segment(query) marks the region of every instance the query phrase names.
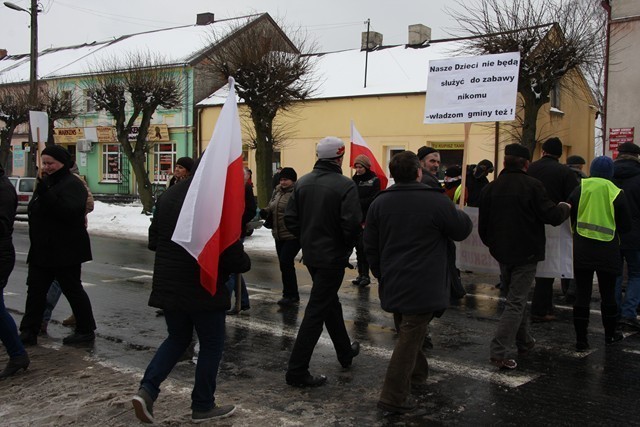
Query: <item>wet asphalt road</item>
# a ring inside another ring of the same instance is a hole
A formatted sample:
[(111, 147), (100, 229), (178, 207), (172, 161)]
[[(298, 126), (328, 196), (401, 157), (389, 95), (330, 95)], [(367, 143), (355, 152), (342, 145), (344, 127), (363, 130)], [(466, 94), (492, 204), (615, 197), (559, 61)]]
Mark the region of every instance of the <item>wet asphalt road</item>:
[[(328, 336), (324, 334), (316, 348), (311, 365), (312, 373), (328, 375), (329, 383), (322, 388), (302, 390), (289, 387), (284, 383), (284, 371), (310, 289), (310, 277), (302, 265), (297, 265), (302, 301), (299, 309), (281, 309), (275, 302), (281, 297), (277, 261), (268, 254), (250, 253), (254, 267), (245, 277), (249, 285), (252, 306), (250, 313), (227, 317), (227, 342), (219, 376), (218, 399), (239, 404), (243, 415), (229, 419), (224, 425), (270, 424), (282, 425), (640, 425), (636, 404), (640, 390), (640, 341), (635, 333), (628, 332), (625, 341), (605, 348), (597, 292), (593, 299), (590, 332), (591, 352), (580, 354), (573, 351), (574, 339), (570, 307), (564, 305), (558, 288), (555, 297), (559, 321), (531, 326), (538, 345), (528, 356), (518, 358), (519, 369), (509, 372), (498, 371), (488, 363), (488, 345), (498, 320), (500, 305), (498, 290), (493, 287), (498, 277), (463, 273), (463, 283), (470, 294), (432, 323), (431, 332), (435, 348), (427, 353), (431, 369), (428, 389), (418, 396), (423, 415), (385, 418), (375, 407), (394, 342), (392, 317), (380, 309), (376, 285), (362, 289), (349, 284), (355, 273), (348, 269), (340, 295), (349, 335), (362, 344), (361, 353), (350, 370), (343, 370), (337, 361)], [(151, 282), (153, 255), (143, 242), (92, 236), (94, 260), (83, 267), (83, 280), (93, 305), (98, 327), (98, 338), (91, 355), (121, 369), (142, 372), (165, 336), (165, 322), (147, 303)], [(19, 318), (24, 309), (26, 269), (25, 263), (28, 241), (26, 224), (17, 224), (14, 236), (18, 260), (5, 292), (5, 304)], [(58, 324), (71, 313), (63, 297), (54, 313), (50, 333), (51, 341), (60, 341), (68, 331)], [(191, 387), (194, 366), (185, 362), (176, 367), (170, 378), (187, 388)]]

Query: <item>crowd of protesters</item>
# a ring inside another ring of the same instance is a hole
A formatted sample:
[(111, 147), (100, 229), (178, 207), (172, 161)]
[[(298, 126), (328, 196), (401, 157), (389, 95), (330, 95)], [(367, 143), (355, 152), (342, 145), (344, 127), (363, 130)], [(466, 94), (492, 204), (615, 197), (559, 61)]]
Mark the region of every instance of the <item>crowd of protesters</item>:
[[(371, 159), (363, 154), (354, 158), (352, 179), (341, 174), (346, 145), (337, 137), (325, 137), (316, 145), (317, 160), (311, 172), (300, 177), (292, 167), (278, 169), (271, 200), (263, 209), (257, 210), (249, 169), (244, 170), (245, 207), (240, 238), (220, 255), (215, 294), (201, 287), (199, 262), (171, 239), (198, 162), (181, 157), (167, 190), (158, 200), (149, 233), (149, 248), (156, 253), (150, 304), (163, 312), (169, 333), (148, 366), (132, 403), (138, 420), (153, 423), (153, 405), (160, 392), (160, 386), (192, 342), (194, 329), (200, 346), (192, 397), (192, 422), (198, 422), (230, 416), (236, 407), (215, 403), (216, 378), (224, 347), (225, 316), (249, 310), (249, 296), (240, 274), (249, 270), (251, 263), (242, 246), (247, 224), (258, 211), (273, 233), (282, 279), (282, 297), (277, 304), (289, 308), (300, 303), (294, 260), (301, 250), (313, 285), (288, 363), (285, 382), (294, 387), (317, 387), (326, 383), (326, 376), (309, 372), (312, 355), (324, 327), (329, 333), (339, 365), (348, 370), (360, 352), (360, 344), (349, 338), (338, 293), (353, 249), (357, 252), (358, 275), (353, 284), (364, 288), (377, 279), (382, 309), (392, 314), (398, 335), (377, 406), (388, 413), (409, 413), (418, 406), (411, 392), (424, 386), (428, 373), (428, 362), (423, 351), (429, 339), (429, 323), (449, 306), (456, 277), (454, 241), (464, 241), (472, 231), (471, 218), (458, 207), (465, 181), (463, 205), (479, 208), (478, 234), (500, 266), (501, 285), (506, 304), (489, 345), (489, 362), (501, 369), (516, 369), (517, 361), (509, 355), (514, 346), (520, 357), (534, 349), (536, 341), (529, 330), (529, 322), (555, 320), (552, 301), (554, 278), (536, 277), (536, 265), (545, 258), (545, 223), (556, 227), (569, 219), (572, 225), (574, 281), (561, 284), (565, 291), (572, 289), (576, 352), (589, 349), (588, 330), (593, 278), (597, 274), (606, 346), (622, 340), (620, 325), (640, 330), (636, 314), (640, 298), (640, 147), (632, 143), (621, 144), (616, 161), (604, 156), (595, 157), (586, 176), (584, 158), (569, 155), (566, 165), (559, 162), (564, 150), (559, 138), (549, 138), (542, 146), (542, 158), (532, 163), (530, 150), (518, 143), (505, 146), (502, 172), (490, 182), (487, 176), (495, 170), (492, 162), (486, 159), (464, 170), (458, 165), (449, 165), (440, 183), (441, 163), (439, 152), (431, 147), (397, 153), (388, 165), (395, 184), (381, 192), (380, 180), (371, 169)], [(93, 343), (96, 329), (90, 302), (80, 280), (82, 263), (92, 258), (86, 224), (89, 193), (81, 181), (71, 173), (71, 156), (62, 146), (50, 146), (42, 152), (42, 166), (29, 211), (30, 241), (27, 301), (19, 332), (0, 297), (0, 337), (11, 359), (0, 375), (0, 380), (30, 366), (25, 346), (37, 344), (51, 284), (58, 285), (71, 305), (76, 330), (62, 341), (66, 344)], [(11, 239), (16, 202), (15, 194), (0, 168), (0, 260), (0, 288), (5, 286), (15, 260)], [(628, 265), (628, 282), (624, 296), (622, 292), (622, 260)], [(231, 296), (239, 287), (241, 303), (231, 308)], [(64, 253), (42, 245), (45, 240), (65, 248)], [(531, 316), (527, 312), (528, 295), (534, 283)]]

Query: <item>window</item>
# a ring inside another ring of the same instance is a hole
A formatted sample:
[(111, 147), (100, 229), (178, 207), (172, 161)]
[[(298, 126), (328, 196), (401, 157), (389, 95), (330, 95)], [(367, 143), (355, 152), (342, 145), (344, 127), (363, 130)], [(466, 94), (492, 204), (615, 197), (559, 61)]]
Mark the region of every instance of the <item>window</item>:
[(120, 173), (121, 169), (122, 154), (120, 148), (120, 144), (114, 144), (106, 143), (102, 145), (103, 150), (102, 157), (102, 182), (108, 182), (117, 183), (121, 182), (121, 177)]
[(61, 107), (64, 109), (71, 111), (72, 109), (72, 92), (68, 90), (65, 90), (61, 92)]
[(385, 172), (389, 180), (388, 186), (390, 186), (395, 182), (391, 176), (388, 166), (391, 159), (394, 155), (407, 150), (403, 147), (399, 146), (386, 146), (385, 151), (386, 159), (384, 159)]
[(153, 183), (165, 183), (169, 180), (173, 173), (175, 161), (176, 159), (175, 144), (171, 143), (158, 143), (154, 145), (154, 170)]
[(96, 111), (95, 106), (95, 104), (91, 96), (92, 95), (92, 91), (88, 90), (84, 90), (85, 106), (85, 112), (92, 112)]
[(553, 87), (550, 94), (550, 106), (559, 110), (561, 110), (561, 95), (560, 84), (556, 83)]

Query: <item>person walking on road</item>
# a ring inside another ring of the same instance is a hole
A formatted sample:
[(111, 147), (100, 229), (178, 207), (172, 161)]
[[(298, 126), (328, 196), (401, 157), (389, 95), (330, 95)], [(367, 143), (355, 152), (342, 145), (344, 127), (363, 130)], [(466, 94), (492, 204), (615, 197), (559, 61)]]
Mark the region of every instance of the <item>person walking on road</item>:
[(522, 145), (516, 143), (505, 146), (504, 168), (497, 178), (483, 189), (480, 203), (478, 232), (481, 239), (500, 266), (502, 286), (506, 287), (506, 303), (490, 346), (490, 362), (500, 369), (514, 369), (518, 366), (515, 360), (507, 357), (508, 348), (515, 341), (519, 354), (525, 354), (535, 346), (535, 339), (530, 335), (526, 308), (529, 291), (535, 275), (538, 262), (545, 259), (545, 233), (544, 224), (559, 225), (569, 216), (570, 206), (566, 202), (555, 203), (550, 199), (542, 183), (527, 174), (530, 155), (529, 150)]
[(70, 172), (71, 156), (67, 150), (59, 145), (45, 147), (42, 153), (42, 167), (33, 196), (28, 207), (28, 215), (30, 246), (27, 258), (28, 268), (27, 284), (28, 288), (25, 310), (20, 326), (20, 338), (25, 345), (33, 345), (37, 343), (37, 336), (40, 330), (48, 290), (53, 281), (57, 280), (72, 309), (76, 321), (75, 332), (63, 339), (63, 344), (92, 343), (95, 339), (96, 326), (90, 300), (82, 285), (81, 278), (81, 264), (92, 259), (90, 242), (85, 223), (86, 206), (88, 194), (83, 183)]
[(17, 206), (17, 195), (14, 187), (6, 176), (4, 170), (0, 164), (0, 339), (9, 357), (8, 363), (0, 373), (0, 379), (8, 378), (22, 369), (26, 370), (31, 362), (19, 337), (15, 322), (7, 310), (4, 303), (4, 290), (15, 263), (15, 251), (12, 239), (13, 229)]
[(282, 306), (293, 306), (298, 304), (300, 300), (295, 267), (295, 258), (300, 250), (300, 240), (288, 230), (284, 220), (285, 210), (294, 188), (295, 183), (297, 180), (297, 173), (293, 168), (285, 167), (280, 170), (279, 174), (280, 184), (276, 186), (272, 197), (267, 208), (261, 210), (261, 216), (266, 217), (271, 214), (272, 222), (272, 234), (274, 238), (282, 278), (283, 288), (283, 296), (277, 303)]
[(582, 180), (580, 186), (570, 195), (569, 202), (572, 206), (571, 217), (574, 231), (573, 236), (574, 275), (576, 280), (576, 300), (573, 307), (573, 317), (576, 336), (576, 351), (584, 351), (590, 348), (587, 337), (594, 271), (597, 275), (601, 301), (601, 315), (605, 333), (605, 343), (610, 344), (622, 340), (624, 336), (616, 329), (617, 325), (618, 307), (615, 300), (615, 285), (617, 276), (622, 274), (622, 263), (620, 247), (620, 236), (632, 229), (629, 209), (625, 193), (611, 181), (614, 175), (614, 161), (608, 157), (600, 156), (593, 160), (590, 167), (590, 177)]
[(620, 323), (634, 330), (640, 330), (640, 322), (637, 317), (637, 310), (640, 303), (640, 157), (640, 146), (630, 142), (625, 142), (618, 147), (619, 154), (614, 163), (614, 171), (613, 182), (624, 191), (632, 217), (632, 228), (630, 232), (621, 234), (621, 248), (623, 259), (627, 262), (628, 280), (624, 300), (622, 300), (622, 287), (623, 275), (619, 275), (616, 281), (616, 300), (620, 308)]
[(353, 358), (359, 354), (359, 343), (350, 341), (345, 325), (338, 292), (341, 287), (349, 257), (361, 228), (362, 219), (357, 187), (353, 180), (343, 176), (341, 167), (345, 151), (344, 141), (335, 137), (325, 137), (316, 146), (317, 160), (312, 171), (298, 180), (285, 211), (285, 224), (288, 230), (300, 238), (305, 263), (311, 276), (313, 283), (308, 303), (290, 356), (286, 378), (287, 384), (297, 387), (313, 387), (323, 385), (326, 381), (326, 376), (312, 376), (309, 371), (309, 363), (315, 347), (325, 325), (335, 348), (338, 360), (344, 369), (351, 366)]
[(191, 396), (192, 422), (198, 423), (230, 416), (235, 410), (235, 405), (217, 405), (215, 397), (217, 374), (224, 347), (225, 327), (225, 311), (230, 308), (230, 296), (225, 284), (231, 274), (247, 272), (250, 268), (250, 261), (239, 240), (220, 254), (216, 292), (213, 296), (200, 283), (200, 269), (197, 260), (182, 247), (171, 240), (192, 178), (188, 178), (185, 184), (171, 186), (160, 199), (149, 231), (149, 249), (155, 250), (154, 272), (149, 305), (164, 310), (164, 316), (167, 326), (168, 336), (160, 346), (148, 366), (140, 383), (140, 388), (132, 400), (136, 416), (142, 422), (153, 423), (153, 405), (160, 392), (160, 385), (168, 376), (191, 343), (194, 327), (198, 337), (200, 348), (195, 371), (195, 380)]
[[(559, 159), (562, 155), (563, 149), (561, 140), (555, 136), (546, 140), (542, 145), (542, 156), (539, 160), (532, 162), (527, 172), (532, 177), (540, 180), (543, 184), (550, 199), (555, 203), (567, 200), (569, 196), (579, 183), (578, 179), (574, 171), (564, 164), (559, 163)], [(531, 321), (536, 322), (545, 322), (555, 320), (553, 305), (553, 290), (554, 278), (536, 277), (534, 292), (531, 305)], [(567, 286), (569, 279), (564, 279)]]
[[(366, 217), (369, 206), (380, 191), (380, 181), (376, 174), (371, 171), (371, 161), (366, 155), (360, 154), (354, 160), (354, 168), (356, 172), (352, 179), (357, 184), (363, 221)], [(362, 233), (360, 233), (356, 242), (356, 247), (358, 277), (351, 282), (355, 285), (363, 287), (370, 285), (369, 266), (364, 249)], [(364, 221), (362, 225), (364, 228)]]
[(411, 389), (424, 387), (429, 373), (427, 360), (422, 350), (422, 341), (426, 333), (427, 326), (434, 316), (439, 317), (450, 304), (450, 281), (448, 265), (448, 250), (449, 238), (460, 242), (472, 232), (472, 222), (467, 214), (459, 210), (441, 191), (421, 184), (421, 168), (417, 157), (412, 151), (405, 151), (395, 155), (390, 161), (389, 170), (396, 183), (378, 195), (369, 208), (364, 233), (365, 250), (374, 276), (378, 278), (381, 306), (385, 311), (393, 313), (395, 322), (400, 325), (395, 347), (388, 366), (383, 386), (377, 406), (384, 411), (395, 413), (409, 413), (417, 407), (416, 399), (411, 396)]

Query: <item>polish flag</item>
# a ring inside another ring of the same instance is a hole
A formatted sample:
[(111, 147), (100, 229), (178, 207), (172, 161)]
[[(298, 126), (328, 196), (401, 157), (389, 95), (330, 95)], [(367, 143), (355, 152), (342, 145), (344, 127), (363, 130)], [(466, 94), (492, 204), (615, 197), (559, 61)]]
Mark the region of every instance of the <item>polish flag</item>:
[(363, 138), (357, 130), (352, 120), (351, 122), (351, 135), (350, 158), (350, 167), (354, 167), (354, 161), (357, 156), (363, 154), (367, 156), (371, 162), (371, 171), (376, 174), (380, 181), (380, 189), (382, 190), (386, 189), (388, 183), (388, 179), (386, 175)]
[(202, 156), (186, 196), (171, 240), (181, 246), (197, 260), (201, 270), (201, 285), (212, 295), (216, 295), (219, 257), (222, 252), (240, 238), (242, 217), (244, 209), (244, 179), (241, 130), (237, 106), (234, 78), (229, 78), (229, 94), (222, 109), (209, 144)]

